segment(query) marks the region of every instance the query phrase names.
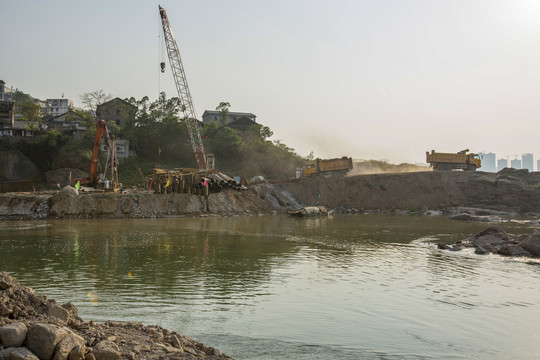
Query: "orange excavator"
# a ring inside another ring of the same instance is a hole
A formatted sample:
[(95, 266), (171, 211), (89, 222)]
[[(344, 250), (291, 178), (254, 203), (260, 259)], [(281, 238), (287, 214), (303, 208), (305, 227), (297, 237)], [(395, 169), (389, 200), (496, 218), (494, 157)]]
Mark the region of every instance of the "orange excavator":
[(73, 180), (75, 185), (78, 181), (80, 185), (94, 186), (97, 185), (98, 181), (97, 174), (97, 168), (99, 149), (102, 136), (106, 143), (109, 139), (109, 132), (106, 125), (105, 120), (100, 120), (97, 124), (97, 128), (96, 133), (92, 155), (90, 169), (88, 178), (78, 178)]

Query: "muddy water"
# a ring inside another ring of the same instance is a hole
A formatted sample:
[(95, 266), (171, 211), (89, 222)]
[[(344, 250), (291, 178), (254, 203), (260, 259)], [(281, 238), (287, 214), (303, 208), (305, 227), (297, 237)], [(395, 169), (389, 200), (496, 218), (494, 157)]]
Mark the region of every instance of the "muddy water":
[[(9, 271), (23, 283), (60, 302), (72, 301), (86, 320), (131, 320), (160, 325), (215, 347), (238, 359), (535, 359), (540, 351), (540, 267), (538, 262), (477, 255), (469, 252), (454, 253), (437, 250), (433, 243), (441, 240), (451, 242), (464, 238), (485, 228), (486, 224), (448, 221), (444, 218), (368, 216), (361, 215), (311, 219), (297, 219), (284, 216), (198, 219), (95, 220), (84, 221), (0, 222), (0, 269)], [(515, 234), (530, 232), (532, 228), (508, 223), (504, 228)]]

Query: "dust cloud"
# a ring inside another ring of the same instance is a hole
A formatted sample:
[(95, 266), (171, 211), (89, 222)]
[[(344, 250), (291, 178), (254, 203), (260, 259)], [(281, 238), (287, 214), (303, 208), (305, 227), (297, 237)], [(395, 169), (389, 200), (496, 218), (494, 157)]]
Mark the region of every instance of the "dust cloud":
[(433, 170), (429, 167), (405, 163), (397, 164), (391, 164), (383, 161), (377, 160), (361, 160), (353, 159), (353, 169), (348, 172), (347, 176), (351, 176), (367, 174), (380, 174), (397, 173), (420, 172), (431, 171)]

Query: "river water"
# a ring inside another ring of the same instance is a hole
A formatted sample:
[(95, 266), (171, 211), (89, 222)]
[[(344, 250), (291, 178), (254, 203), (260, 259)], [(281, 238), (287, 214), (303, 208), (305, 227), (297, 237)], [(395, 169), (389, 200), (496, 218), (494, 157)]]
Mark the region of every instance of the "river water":
[[(294, 218), (282, 216), (220, 218), (172, 218), (166, 219), (47, 221), (39, 222), (0, 222), (0, 270), (8, 271), (22, 283), (59, 302), (74, 302), (84, 320), (103, 321), (107, 320), (136, 321), (159, 325), (219, 349), (238, 359), (537, 359), (540, 352), (540, 268), (539, 261), (475, 255), (472, 251), (453, 252), (437, 250), (436, 241), (454, 242), (485, 229), (488, 224), (450, 221), (442, 217), (355, 215), (318, 218)], [(502, 226), (511, 234), (531, 233), (531, 227), (510, 222)]]

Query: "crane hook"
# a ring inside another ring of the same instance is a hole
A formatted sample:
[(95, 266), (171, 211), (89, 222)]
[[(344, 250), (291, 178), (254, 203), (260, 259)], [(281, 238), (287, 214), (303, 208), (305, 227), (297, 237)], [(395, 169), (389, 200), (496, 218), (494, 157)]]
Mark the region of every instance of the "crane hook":
[(161, 62), (160, 65), (162, 74), (163, 73), (165, 72), (165, 62)]

